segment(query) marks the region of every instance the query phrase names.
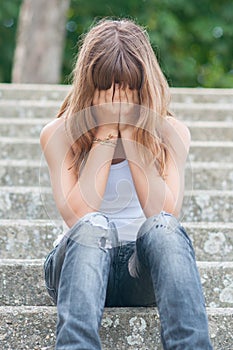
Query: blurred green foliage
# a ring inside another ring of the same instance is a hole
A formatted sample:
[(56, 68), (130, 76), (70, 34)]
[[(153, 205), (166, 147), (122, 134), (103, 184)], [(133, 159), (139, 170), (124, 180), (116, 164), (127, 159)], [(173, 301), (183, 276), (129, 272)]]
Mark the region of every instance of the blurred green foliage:
[(0, 9), (0, 82), (10, 82), (11, 78), (11, 71), (15, 46), (16, 42), (16, 37), (17, 21), (20, 7), (22, 0), (17, 0), (9, 1), (5, 0), (1, 2)]
[[(62, 77), (61, 83), (68, 83), (70, 73), (74, 63), (78, 47), (77, 43), (81, 33), (86, 32), (93, 22), (103, 17), (125, 17), (134, 19), (148, 30), (153, 48), (157, 56), (161, 66), (171, 86), (202, 87), (233, 87), (233, 4), (232, 0), (130, 0), (84, 0), (71, 0), (71, 5), (67, 14), (66, 33), (66, 41), (64, 53)], [(17, 18), (21, 0), (15, 0), (11, 2), (4, 1), (1, 6), (0, 19), (0, 81), (9, 82), (14, 49)]]

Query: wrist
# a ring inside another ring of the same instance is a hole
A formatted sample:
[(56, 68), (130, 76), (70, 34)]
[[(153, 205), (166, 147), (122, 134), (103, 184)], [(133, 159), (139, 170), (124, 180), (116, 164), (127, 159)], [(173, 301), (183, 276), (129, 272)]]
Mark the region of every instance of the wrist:
[(120, 129), (120, 134), (122, 138), (128, 139), (132, 139), (133, 137), (133, 135), (134, 127), (128, 127), (126, 128), (125, 128), (121, 130)]
[(119, 137), (119, 133), (118, 129), (116, 129), (108, 127), (102, 126), (104, 127), (98, 127), (97, 131), (96, 129), (95, 137), (98, 138), (102, 138), (100, 139), (108, 137), (109, 135), (113, 136), (111, 137), (117, 139)]
[(94, 138), (93, 139), (93, 144), (105, 145), (113, 147), (116, 147), (118, 140), (118, 136), (115, 131), (111, 133), (108, 129), (108, 132), (105, 131), (103, 134), (103, 131), (99, 132), (96, 133)]

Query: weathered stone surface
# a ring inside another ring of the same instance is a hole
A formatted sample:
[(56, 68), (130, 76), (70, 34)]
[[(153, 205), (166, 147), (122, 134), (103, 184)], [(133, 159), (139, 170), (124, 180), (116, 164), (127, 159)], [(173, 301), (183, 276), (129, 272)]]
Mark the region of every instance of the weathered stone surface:
[(60, 216), (55, 206), (50, 188), (30, 187), (2, 187), (0, 190), (0, 219), (42, 219), (59, 220)]
[(197, 121), (185, 122), (185, 123), (189, 128), (191, 135), (192, 140), (205, 141), (232, 141), (233, 139), (233, 119), (232, 117), (232, 121), (215, 122), (205, 121)]
[(204, 223), (199, 222), (195, 223), (191, 222), (184, 222), (182, 223), (191, 239), (193, 243), (195, 250), (196, 255), (196, 259), (200, 261), (233, 261), (233, 223), (202, 222)]
[(0, 117), (9, 118), (40, 118), (44, 119), (45, 118), (54, 118), (58, 112), (61, 105), (61, 103), (57, 101), (34, 101), (20, 100), (12, 101), (0, 100)]
[[(51, 188), (35, 187), (0, 187), (0, 219), (39, 219), (60, 220), (60, 215), (57, 210), (53, 198)], [(187, 191), (185, 194), (183, 206), (180, 217), (181, 221), (196, 222), (200, 221), (213, 222), (231, 222), (232, 218), (233, 204), (233, 191), (195, 191)]]
[(185, 173), (185, 182), (188, 189), (201, 190), (233, 190), (233, 163), (204, 162), (188, 162)]
[(40, 159), (35, 161), (22, 159), (20, 160), (13, 160), (5, 159), (0, 161), (0, 186), (22, 186), (31, 187), (50, 186), (49, 172), (47, 167), (41, 165)]
[(218, 162), (221, 167), (221, 164), (229, 163), (233, 164), (233, 156), (232, 158), (233, 150), (233, 141), (192, 141), (191, 144), (189, 158), (188, 160), (192, 162)]
[[(185, 124), (189, 127), (191, 134), (192, 140), (205, 141), (232, 141), (233, 129), (233, 121), (211, 121), (185, 121)], [(40, 133), (43, 126), (54, 118), (11, 118), (7, 119), (3, 117), (4, 118), (0, 118), (0, 124), (1, 136), (16, 137), (39, 138)]]
[[(0, 257), (8, 259), (23, 259), (1, 261), (0, 267), (1, 279), (0, 303), (11, 306), (0, 307), (0, 338), (1, 348), (8, 350), (43, 350), (54, 347), (56, 311), (52, 306), (32, 307), (19, 305), (52, 305), (44, 286), (42, 264), (44, 258), (52, 248), (52, 242), (61, 232), (61, 218), (56, 209), (52, 196), (47, 168), (41, 155), (39, 143), (39, 134), (42, 127), (55, 116), (60, 107), (62, 100), (70, 90), (70, 86), (0, 84), (0, 187), (0, 201)], [(233, 142), (233, 89), (193, 89), (173, 88), (171, 107), (176, 113), (178, 119), (184, 119), (191, 132), (192, 142), (186, 172), (186, 191), (181, 220), (192, 240), (194, 245), (207, 305), (213, 307), (226, 307), (208, 310), (211, 337), (215, 350), (233, 350), (233, 308), (233, 285), (233, 237), (232, 232), (233, 192), (233, 160), (232, 156)], [(153, 349), (162, 350), (159, 337), (159, 321), (156, 309), (133, 308), (105, 309), (101, 332), (104, 350), (117, 349), (148, 350)]]
[[(0, 84), (0, 99), (8, 99), (14, 100), (18, 99), (25, 100), (62, 100), (71, 89), (71, 85), (65, 85), (27, 84)], [(233, 103), (233, 89), (218, 89), (196, 88), (171, 88), (172, 101), (187, 103), (188, 104), (193, 102), (200, 103), (206, 102), (217, 103)]]
[(232, 191), (210, 191), (194, 190), (186, 193), (184, 198), (184, 202), (180, 217), (182, 221), (193, 222), (232, 222), (233, 202), (233, 195)]
[(41, 220), (0, 220), (0, 254), (1, 258), (8, 259), (37, 259), (44, 258), (53, 247), (53, 243), (58, 236), (58, 235), (62, 234), (62, 222), (60, 221), (55, 222), (51, 221)]
[(43, 101), (52, 100), (62, 101), (71, 89), (71, 85), (39, 84), (0, 84), (0, 100), (39, 100)]
[(190, 153), (188, 159), (192, 162), (217, 162), (221, 163), (232, 162), (232, 158), (233, 142), (227, 141), (192, 141), (190, 149)]
[(0, 118), (0, 126), (1, 136), (25, 138), (35, 138), (39, 139), (39, 136), (43, 126), (53, 119), (51, 118), (44, 119), (32, 118), (25, 119), (19, 118), (12, 118), (8, 119), (4, 118)]
[(202, 284), (206, 300), (207, 307), (233, 307), (233, 262), (198, 262), (198, 267), (200, 272)]
[[(199, 190), (233, 190), (233, 163), (201, 162), (188, 162), (187, 165), (185, 174), (186, 180), (186, 188), (190, 190), (192, 189)], [(0, 186), (33, 186), (37, 187), (44, 186), (50, 186), (50, 182), (48, 169), (44, 161), (36, 160), (13, 160), (5, 159), (0, 161)]]
[[(0, 220), (0, 256), (4, 259), (37, 259), (44, 258), (52, 248), (53, 243), (57, 237), (62, 231), (62, 222), (60, 221), (55, 222), (47, 220), (14, 220)], [(182, 223), (193, 242), (197, 260), (202, 261), (233, 261), (233, 237), (232, 233), (233, 229), (233, 223), (200, 223), (184, 222)]]
[[(205, 120), (212, 121), (232, 121), (233, 116), (232, 103), (222, 103), (224, 104), (216, 103), (190, 103), (188, 104), (175, 102), (171, 104), (171, 110), (173, 110), (178, 119), (183, 119), (193, 121), (197, 120), (201, 121)], [(13, 118), (46, 118), (55, 117), (61, 105), (61, 101), (52, 101), (18, 100), (20, 101), (14, 100), (0, 100), (0, 117)]]
[[(0, 262), (1, 282), (0, 305), (6, 305), (11, 306), (16, 305), (53, 305), (48, 295), (44, 285), (43, 269), (42, 265), (44, 260), (8, 259), (1, 259)], [(200, 274), (206, 300), (206, 305), (212, 307), (233, 307), (233, 262), (198, 262)]]
[[(162, 350), (160, 339), (160, 325), (157, 308), (106, 308), (104, 312), (100, 333), (103, 350)], [(56, 307), (0, 307), (0, 339), (4, 350), (47, 350), (54, 349), (55, 340), (56, 314)], [(232, 332), (233, 324), (233, 309), (212, 309), (207, 309), (209, 322), (210, 337), (215, 350), (232, 350), (233, 338)]]
[[(233, 146), (233, 142), (228, 141), (192, 141), (190, 149), (189, 161), (194, 162), (220, 162), (218, 163), (232, 162)], [(40, 160), (42, 156), (42, 151), (39, 142), (39, 138), (16, 138), (0, 137), (0, 159), (14, 159), (18, 160), (22, 159), (35, 160), (37, 159)]]
[(216, 103), (233, 103), (233, 89), (215, 89), (195, 88), (171, 88), (172, 97), (172, 101), (180, 102), (188, 104), (193, 103), (209, 103), (207, 102)]
[(42, 262), (41, 260), (13, 260), (7, 259), (6, 261), (0, 260), (1, 281), (0, 290), (1, 299), (0, 305), (7, 305), (11, 306), (16, 305), (53, 305), (49, 297), (46, 292), (44, 284)]
[(176, 102), (171, 105), (171, 109), (174, 111), (177, 118), (180, 119), (192, 121), (229, 121), (231, 122), (233, 118), (233, 114), (232, 103), (230, 104), (222, 103), (224, 104), (216, 103), (187, 103), (189, 104), (179, 103)]
[(17, 138), (0, 137), (0, 158), (3, 159), (17, 159), (15, 160), (26, 159), (30, 160), (32, 159), (36, 159), (40, 160), (42, 156), (42, 151), (39, 143), (39, 139), (37, 138), (32, 138), (28, 139), (24, 138)]

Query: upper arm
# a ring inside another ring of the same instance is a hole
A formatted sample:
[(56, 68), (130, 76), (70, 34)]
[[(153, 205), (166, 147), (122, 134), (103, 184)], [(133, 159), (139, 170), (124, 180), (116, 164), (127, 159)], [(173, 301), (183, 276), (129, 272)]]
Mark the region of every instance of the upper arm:
[(48, 165), (52, 190), (55, 202), (58, 209), (63, 218), (66, 222), (69, 221), (70, 212), (70, 208), (68, 208), (68, 199), (69, 193), (73, 190), (78, 179), (76, 174), (72, 167), (69, 171), (69, 169), (72, 163), (73, 159), (73, 154), (71, 146), (68, 141), (65, 130), (64, 125), (64, 121), (60, 118), (51, 122), (44, 127), (41, 132), (40, 137), (40, 141), (43, 152)]
[(165, 181), (173, 195), (174, 203), (174, 214), (178, 216), (181, 209), (184, 195), (185, 183), (185, 165), (188, 155), (190, 146), (191, 138), (190, 132), (188, 128), (184, 123), (173, 118), (169, 118), (168, 121), (167, 139), (168, 149), (166, 160), (165, 177)]

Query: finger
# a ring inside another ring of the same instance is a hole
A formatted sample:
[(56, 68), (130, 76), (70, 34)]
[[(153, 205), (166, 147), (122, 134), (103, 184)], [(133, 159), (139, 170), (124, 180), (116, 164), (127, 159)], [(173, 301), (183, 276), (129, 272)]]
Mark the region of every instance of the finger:
[(139, 94), (138, 90), (134, 89), (133, 91), (132, 89), (133, 95), (133, 103), (135, 104), (139, 104)]
[(105, 90), (99, 90), (99, 104), (103, 104), (106, 103), (105, 96)]
[(114, 85), (112, 84), (110, 88), (111, 89), (105, 90), (105, 102), (108, 103), (112, 103), (114, 91)]
[(115, 84), (115, 89), (112, 102), (120, 102), (120, 91), (119, 84)]
[(120, 91), (120, 102), (123, 103), (127, 103), (128, 102), (128, 98), (127, 95), (126, 90), (121, 88)]
[(99, 90), (97, 89), (96, 88), (94, 92), (92, 104), (95, 105), (99, 104)]
[(131, 90), (128, 85), (125, 91), (127, 96), (128, 103), (134, 103), (134, 90)]

